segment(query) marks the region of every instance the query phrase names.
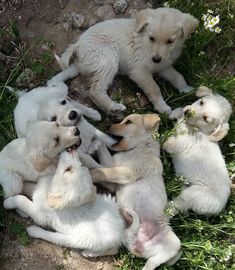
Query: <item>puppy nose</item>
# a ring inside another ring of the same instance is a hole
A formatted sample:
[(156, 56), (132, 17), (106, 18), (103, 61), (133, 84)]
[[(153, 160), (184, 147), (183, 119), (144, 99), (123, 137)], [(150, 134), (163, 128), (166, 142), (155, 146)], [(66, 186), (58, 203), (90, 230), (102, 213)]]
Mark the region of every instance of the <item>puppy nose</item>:
[(75, 120), (78, 116), (77, 112), (73, 110), (69, 113), (68, 119), (69, 117), (69, 120)]
[(152, 61), (155, 63), (160, 63), (162, 59), (160, 58), (162, 57), (155, 56), (153, 58), (152, 56)]
[(79, 136), (80, 134), (80, 132), (78, 128), (75, 128), (74, 136)]

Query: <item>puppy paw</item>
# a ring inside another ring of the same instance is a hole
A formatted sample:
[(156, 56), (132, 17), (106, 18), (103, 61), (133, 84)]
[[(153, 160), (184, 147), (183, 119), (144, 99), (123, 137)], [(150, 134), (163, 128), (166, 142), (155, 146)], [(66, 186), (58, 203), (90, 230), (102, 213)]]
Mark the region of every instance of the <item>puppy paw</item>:
[(43, 229), (38, 226), (34, 225), (27, 227), (27, 232), (31, 237), (38, 238), (40, 237), (41, 233), (43, 233)]
[(115, 113), (126, 110), (126, 106), (120, 103), (114, 103), (111, 108), (111, 112), (114, 113)]
[(10, 197), (6, 199), (5, 199), (3, 204), (4, 208), (9, 209), (14, 209), (15, 207), (14, 202), (14, 198)]
[(92, 142), (92, 143), (89, 148), (88, 150), (88, 154), (90, 155), (94, 153), (99, 149), (102, 144), (102, 142), (98, 139), (94, 139)]
[(91, 109), (89, 112), (89, 116), (86, 116), (95, 121), (100, 121), (101, 119), (101, 115), (98, 111)]
[(83, 250), (81, 253), (83, 257), (89, 258), (93, 258), (98, 256), (96, 252), (93, 252), (89, 250)]
[(154, 105), (154, 109), (158, 111), (160, 113), (165, 113), (169, 115), (171, 112), (171, 107), (167, 105), (164, 101), (161, 101)]
[(24, 212), (18, 209), (16, 209), (16, 212), (23, 218), (27, 218), (30, 216), (28, 215)]
[(174, 109), (169, 116), (169, 119), (173, 120), (175, 119), (179, 119), (183, 117), (184, 116), (183, 109), (184, 108), (180, 107), (175, 109)]
[(179, 92), (182, 93), (187, 93), (191, 92), (194, 88), (194, 87), (187, 85), (187, 86), (181, 89), (179, 89)]

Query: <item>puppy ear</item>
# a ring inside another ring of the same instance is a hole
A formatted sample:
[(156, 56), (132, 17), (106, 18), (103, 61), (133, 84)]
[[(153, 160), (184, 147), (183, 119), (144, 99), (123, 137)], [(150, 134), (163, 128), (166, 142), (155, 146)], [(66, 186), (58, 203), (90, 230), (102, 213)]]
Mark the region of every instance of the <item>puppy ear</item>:
[(195, 93), (196, 96), (199, 97), (207, 96), (213, 94), (212, 90), (205, 86), (200, 86)]
[(140, 33), (149, 22), (149, 18), (151, 14), (152, 10), (148, 8), (148, 9), (141, 10), (141, 11), (137, 13), (136, 18), (136, 29), (137, 33)]
[(65, 206), (65, 202), (62, 195), (58, 194), (53, 194), (55, 193), (48, 192), (47, 195), (47, 201), (48, 205), (50, 208), (59, 209), (63, 208)]
[(156, 114), (145, 114), (143, 117), (143, 123), (146, 130), (149, 130), (158, 129), (160, 120), (161, 120), (159, 116)]
[(182, 26), (184, 37), (187, 37), (195, 31), (197, 26), (199, 25), (197, 24), (199, 24), (197, 19), (191, 15), (186, 13), (184, 13), (183, 16), (183, 24)]
[(228, 132), (229, 128), (229, 124), (227, 123), (222, 123), (224, 124), (219, 124), (218, 126), (213, 133), (212, 133), (207, 137), (212, 141), (219, 141), (223, 139), (226, 135)]
[(51, 163), (51, 162), (52, 161), (43, 155), (38, 153), (31, 155), (31, 160), (33, 167), (36, 171), (41, 172), (45, 170)]

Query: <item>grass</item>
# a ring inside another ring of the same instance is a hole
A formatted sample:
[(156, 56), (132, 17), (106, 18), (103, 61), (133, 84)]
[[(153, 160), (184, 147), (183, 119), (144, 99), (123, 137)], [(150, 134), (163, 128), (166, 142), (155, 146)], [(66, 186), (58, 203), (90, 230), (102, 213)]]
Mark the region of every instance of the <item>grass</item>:
[[(235, 51), (235, 17), (235, 5), (234, 1), (225, 0), (215, 1), (210, 0), (204, 1), (171, 0), (167, 2), (171, 7), (175, 7), (185, 12), (190, 13), (200, 20), (200, 24), (197, 31), (187, 42), (182, 55), (175, 65), (177, 69), (184, 75), (189, 84), (196, 88), (200, 85), (206, 85), (227, 98), (235, 108), (235, 84), (234, 71)], [(232, 252), (235, 236), (234, 232), (235, 226), (235, 200), (233, 191), (225, 210), (218, 217), (206, 217), (197, 215), (193, 213), (175, 216), (171, 223), (174, 230), (181, 240), (183, 253), (181, 259), (173, 266), (162, 265), (158, 269), (205, 270), (235, 269), (235, 265), (232, 256)], [(7, 33), (17, 46), (13, 52), (6, 51), (6, 55), (11, 55), (9, 67), (5, 68), (4, 63), (0, 63), (0, 149), (16, 136), (13, 125), (12, 112), (16, 102), (16, 97), (6, 89), (7, 84), (15, 88), (15, 80), (25, 67), (30, 67), (36, 75), (35, 79), (38, 84), (53, 74), (54, 70), (52, 65), (53, 59), (50, 50), (36, 58), (30, 56), (39, 43), (25, 44), (19, 41), (20, 33), (15, 22), (11, 22), (8, 30), (0, 29), (1, 38)], [(129, 106), (126, 114), (133, 112), (144, 113), (153, 111), (151, 104), (141, 109), (136, 97), (136, 86), (124, 77), (125, 86), (121, 85), (120, 90), (114, 93), (114, 97)], [(230, 132), (220, 144), (230, 174), (233, 181), (235, 176), (235, 148), (233, 144), (235, 140), (235, 118), (233, 113), (230, 122)], [(168, 195), (170, 200), (179, 193), (181, 184), (178, 177), (174, 173), (170, 158), (165, 152), (161, 156), (164, 167), (164, 176)], [(163, 94), (169, 105), (174, 108), (188, 104), (196, 99), (193, 93), (181, 95), (166, 82), (158, 80)], [(137, 258), (123, 249), (117, 257), (117, 269), (122, 270), (139, 270), (144, 264), (144, 260)], [(218, 34), (206, 30), (201, 19), (203, 14), (207, 14), (209, 8), (213, 10), (215, 15), (220, 15), (220, 21), (218, 25), (223, 30)], [(19, 225), (8, 225), (14, 224), (14, 220), (8, 216), (2, 207), (2, 199), (0, 195), (0, 234), (5, 231), (14, 230), (18, 236), (25, 233), (18, 228)], [(163, 141), (174, 125), (163, 114), (160, 129), (160, 140)], [(155, 7), (162, 6), (166, 1), (153, 1)]]

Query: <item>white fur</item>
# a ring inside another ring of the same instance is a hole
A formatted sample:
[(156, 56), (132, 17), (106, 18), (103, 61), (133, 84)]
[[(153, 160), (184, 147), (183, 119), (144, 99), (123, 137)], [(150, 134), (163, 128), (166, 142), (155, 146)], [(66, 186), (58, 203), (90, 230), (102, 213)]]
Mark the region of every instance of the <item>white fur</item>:
[[(231, 107), (228, 102), (221, 95), (213, 95), (212, 92), (207, 96), (203, 97), (191, 105), (184, 108), (185, 112), (189, 113), (188, 110), (193, 114), (187, 118), (179, 117), (176, 127), (177, 135), (169, 137), (164, 144), (163, 147), (168, 153), (172, 154), (173, 161), (176, 173), (185, 177), (185, 183), (180, 194), (174, 201), (176, 209), (183, 211), (192, 210), (200, 214), (215, 215), (220, 213), (224, 208), (230, 194), (230, 181), (223, 156), (216, 140), (220, 140), (228, 132), (223, 130), (223, 124), (229, 125), (227, 122), (231, 113)], [(205, 114), (210, 122), (203, 120)], [(220, 128), (218, 130), (218, 124)]]
[(23, 186), (23, 181), (31, 181), (36, 182), (40, 176), (51, 174), (55, 171), (56, 160), (59, 153), (66, 148), (78, 142), (79, 138), (75, 133), (77, 128), (73, 127), (58, 127), (55, 122), (39, 121), (28, 123), (28, 130), (26, 138), (22, 138), (16, 139), (6, 145), (0, 153), (0, 183), (3, 188), (5, 197), (7, 197), (21, 193)]
[[(192, 16), (172, 8), (159, 8), (157, 9), (146, 9), (137, 13), (136, 18), (126, 19), (118, 19), (108, 20), (97, 24), (91, 27), (81, 35), (76, 43), (69, 46), (61, 57), (55, 56), (62, 69), (68, 66), (70, 57), (75, 53), (76, 57), (75, 62), (78, 66), (79, 72), (91, 76), (91, 87), (89, 91), (90, 97), (95, 103), (98, 106), (109, 114), (125, 110), (125, 106), (110, 99), (106, 92), (114, 77), (118, 72), (126, 74), (143, 89), (149, 99), (153, 104), (155, 109), (160, 112), (171, 112), (170, 108), (165, 102), (162, 97), (159, 87), (153, 79), (152, 74), (157, 73), (162, 77), (168, 80), (181, 92), (187, 92), (193, 89), (188, 85), (181, 74), (172, 67), (173, 62), (179, 57), (185, 40), (195, 29), (198, 23), (196, 19)], [(159, 63), (153, 62), (153, 57), (161, 59)], [(149, 39), (153, 37), (153, 42)]]
[(123, 138), (115, 148), (118, 152), (112, 157), (104, 146), (99, 150), (99, 156), (103, 165), (109, 166), (109, 168), (99, 168), (91, 171), (93, 181), (101, 182), (106, 181), (119, 184), (117, 195), (117, 200), (120, 207), (134, 210), (138, 216), (140, 221), (140, 226), (132, 226), (127, 232), (125, 239), (125, 244), (131, 252), (139, 256), (148, 259), (143, 270), (153, 270), (161, 264), (169, 261), (177, 256), (180, 248), (180, 241), (166, 221), (164, 217), (164, 210), (167, 204), (167, 198), (162, 173), (163, 171), (162, 164), (159, 158), (159, 144), (152, 137), (152, 133), (160, 119), (154, 115), (128, 115), (122, 122), (111, 127), (110, 132), (115, 135), (123, 136)]
[[(37, 120), (56, 121), (59, 125), (66, 126), (70, 126), (77, 125), (81, 134), (82, 144), (79, 153), (83, 163), (90, 168), (94, 168), (100, 165), (87, 153), (92, 154), (97, 147), (96, 144), (98, 139), (105, 143), (110, 147), (115, 141), (114, 139), (97, 129), (86, 120), (83, 116), (83, 114), (95, 120), (100, 120), (101, 116), (96, 110), (87, 107), (79, 103), (67, 98), (68, 92), (68, 88), (64, 81), (77, 75), (78, 71), (76, 65), (71, 65), (65, 70), (55, 76), (49, 81), (45, 87), (38, 87), (20, 96), (18, 103), (14, 111), (15, 125), (16, 130), (19, 138), (25, 136), (27, 124), (30, 121)], [(70, 120), (69, 116), (73, 111), (77, 116)], [(91, 144), (95, 140), (95, 145)], [(66, 101), (66, 105), (62, 103)]]
[(43, 239), (50, 242), (67, 247), (77, 248), (81, 250), (83, 255), (87, 257), (92, 257), (116, 254), (122, 242), (125, 226), (116, 203), (110, 196), (96, 195), (96, 191), (87, 168), (81, 166), (78, 156), (77, 151), (68, 152), (64, 151), (60, 157), (58, 167), (54, 176), (41, 177), (35, 188), (32, 201), (21, 195), (10, 197), (4, 201), (4, 207), (8, 209), (16, 208), (28, 214), (35, 222), (41, 226), (48, 226), (57, 232), (52, 232), (45, 230), (37, 226), (31, 226), (26, 229), (30, 236)]

